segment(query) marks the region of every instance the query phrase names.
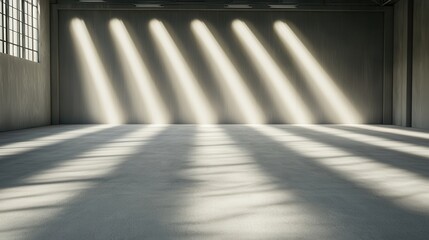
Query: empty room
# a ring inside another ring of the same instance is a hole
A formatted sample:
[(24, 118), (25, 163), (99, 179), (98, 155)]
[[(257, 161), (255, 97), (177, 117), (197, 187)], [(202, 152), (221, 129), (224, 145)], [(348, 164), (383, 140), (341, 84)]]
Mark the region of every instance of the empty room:
[(0, 240), (224, 239), (411, 240), (429, 238), (429, 0), (61, 0), (0, 0)]

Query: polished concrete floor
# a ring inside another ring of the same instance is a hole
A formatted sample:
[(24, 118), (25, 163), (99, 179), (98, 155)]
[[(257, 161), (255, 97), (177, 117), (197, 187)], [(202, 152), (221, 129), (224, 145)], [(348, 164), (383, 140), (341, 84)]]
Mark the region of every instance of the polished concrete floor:
[(224, 125), (211, 126), (179, 125), (153, 126), (145, 125), (66, 125), (0, 133), (0, 239), (35, 239), (39, 240), (60, 239), (301, 239), (429, 239), (429, 132), (425, 132), (390, 126), (352, 125)]

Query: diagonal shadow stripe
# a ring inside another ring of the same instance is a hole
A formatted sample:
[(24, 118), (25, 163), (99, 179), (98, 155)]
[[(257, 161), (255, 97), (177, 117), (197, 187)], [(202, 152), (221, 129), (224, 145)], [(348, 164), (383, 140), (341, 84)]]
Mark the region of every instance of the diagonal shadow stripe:
[[(224, 126), (225, 130), (232, 138), (253, 155), (259, 165), (265, 172), (278, 180), (277, 184), (282, 188), (288, 191), (293, 191), (299, 198), (303, 205), (309, 205), (317, 207), (327, 218), (320, 221), (316, 220), (315, 224), (323, 224), (335, 234), (331, 239), (379, 239), (383, 238), (396, 239), (423, 239), (429, 232), (429, 217), (421, 213), (404, 209), (383, 198), (378, 197), (369, 191), (344, 178), (344, 177), (309, 158), (268, 137), (261, 134), (249, 127), (238, 127)], [(301, 144), (299, 141), (292, 144)], [(405, 229), (399, 226), (407, 226)]]
[(79, 137), (66, 140), (19, 154), (5, 157), (0, 162), (0, 189), (14, 186), (27, 177), (40, 171), (48, 169), (62, 162), (72, 158), (82, 153), (90, 150), (102, 144), (118, 138), (127, 133), (133, 131), (133, 128), (129, 126), (115, 126), (98, 132), (85, 134)]
[(355, 156), (359, 156), (369, 158), (379, 162), (415, 173), (424, 177), (429, 177), (429, 163), (428, 159), (405, 153), (372, 145), (369, 143), (358, 141), (354, 139), (313, 131), (309, 129), (301, 127), (285, 127), (280, 125), (275, 127), (279, 129), (287, 130), (295, 134), (310, 138), (316, 141), (332, 145), (338, 148), (346, 150), (350, 152)]
[(182, 198), (191, 190), (194, 182), (179, 173), (186, 165), (189, 153), (193, 147), (194, 126), (182, 125), (173, 125), (151, 138), (137, 146), (136, 151), (128, 156), (110, 173), (88, 190), (82, 192), (63, 206), (62, 211), (42, 227), (31, 233), (31, 239), (125, 239), (173, 239), (195, 237), (201, 237), (191, 231), (186, 231), (179, 227), (180, 222), (185, 220), (179, 215), (179, 209), (183, 208), (186, 203), (182, 202)]
[[(385, 132), (381, 132), (376, 130), (368, 129), (364, 129), (359, 127), (343, 125), (337, 125), (333, 126), (327, 125), (327, 127), (339, 129), (349, 131), (354, 133), (367, 135), (382, 138), (400, 142), (427, 147), (429, 146), (429, 140), (420, 137), (414, 136), (409, 136), (392, 133)], [(388, 127), (384, 127), (386, 128), (384, 129), (388, 131)], [(428, 150), (429, 152), (429, 147)]]
[(0, 147), (4, 147), (5, 145), (12, 144), (19, 142), (23, 142), (30, 141), (41, 138), (48, 137), (54, 135), (72, 131), (79, 129), (89, 128), (91, 125), (59, 125), (57, 126), (49, 126), (33, 128), (3, 132), (0, 132)]

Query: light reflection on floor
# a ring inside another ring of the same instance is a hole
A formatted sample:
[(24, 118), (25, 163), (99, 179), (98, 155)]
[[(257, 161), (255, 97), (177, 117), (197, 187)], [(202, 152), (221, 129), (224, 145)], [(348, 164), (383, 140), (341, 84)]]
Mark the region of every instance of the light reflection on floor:
[[(131, 155), (142, 147), (146, 141), (157, 134), (165, 128), (165, 126), (152, 126), (148, 127), (140, 126), (116, 140), (113, 135), (110, 141), (86, 152), (83, 152), (63, 162), (56, 164), (51, 168), (40, 172), (28, 178), (19, 180), (19, 185), (0, 190), (0, 212), (2, 223), (0, 226), (0, 232), (6, 233), (0, 239), (12, 239), (25, 237), (27, 230), (43, 226), (44, 222), (47, 222), (62, 210), (64, 204), (68, 204), (72, 199), (82, 192), (90, 190), (94, 186), (97, 179), (104, 177), (113, 171), (126, 157)], [(58, 141), (61, 139), (68, 139), (72, 136), (77, 138), (83, 134), (90, 134), (94, 133), (98, 130), (107, 128), (98, 126), (61, 135), (54, 138)], [(38, 147), (46, 146), (43, 144), (35, 146)]]
[[(285, 129), (280, 129), (264, 125), (254, 127), (259, 132), (277, 141), (296, 152), (312, 159), (323, 166), (333, 171), (337, 172), (345, 178), (362, 187), (368, 189), (378, 196), (387, 197), (393, 202), (411, 210), (428, 214), (429, 216), (429, 179), (420, 176), (411, 172), (381, 163), (367, 157), (358, 156), (348, 151), (336, 146), (319, 142), (290, 132)], [(367, 137), (361, 134), (349, 134), (345, 131), (314, 125), (303, 126), (303, 128), (320, 133), (330, 134), (335, 136), (339, 135), (348, 138), (353, 141), (363, 141), (364, 138), (372, 145), (385, 147), (386, 149), (395, 149), (396, 145), (402, 152), (401, 143), (393, 141), (383, 141), (379, 138), (371, 137)], [(368, 140), (379, 140), (375, 143)], [(429, 146), (425, 151), (429, 154)], [(383, 152), (384, 148), (378, 151)], [(414, 149), (410, 147), (410, 152)]]
[[(301, 125), (122, 125), (115, 126), (93, 125), (58, 128), (58, 132), (49, 130), (50, 135), (41, 134), (46, 128), (25, 130), (28, 135), (25, 139), (19, 131), (0, 134), (0, 168), (0, 239), (238, 239), (425, 239), (429, 234), (429, 160), (425, 158), (429, 144), (426, 132), (410, 131), (404, 128), (360, 125), (331, 125), (327, 126)], [(418, 154), (396, 146), (418, 146)], [(372, 136), (365, 135), (369, 128)]]
[[(184, 201), (189, 203), (178, 216), (186, 216), (186, 221), (193, 231), (207, 236), (215, 232), (218, 239), (229, 239), (235, 236), (245, 239), (274, 239), (280, 236), (287, 236), (291, 238), (310, 238), (310, 233), (317, 232), (320, 237), (327, 237), (324, 233), (323, 225), (315, 225), (310, 232), (305, 226), (314, 224), (313, 219), (319, 217), (316, 209), (312, 209), (311, 206), (303, 207), (292, 191), (284, 191), (277, 186), (274, 180), (264, 173), (250, 154), (231, 138), (218, 126), (198, 127), (195, 135), (193, 149), (186, 169), (179, 174), (190, 178), (197, 183), (189, 194), (184, 197)], [(294, 227), (284, 227), (291, 223)]]

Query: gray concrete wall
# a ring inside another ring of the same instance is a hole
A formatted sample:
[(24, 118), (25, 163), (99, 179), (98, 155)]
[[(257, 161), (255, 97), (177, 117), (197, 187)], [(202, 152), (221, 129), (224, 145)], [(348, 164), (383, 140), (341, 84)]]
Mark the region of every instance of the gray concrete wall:
[(49, 12), (49, 0), (40, 0), (40, 62), (36, 63), (4, 54), (0, 54), (0, 131), (19, 129), (46, 125), (50, 125), (50, 65)]
[(412, 78), (413, 83), (412, 114), (412, 126), (419, 128), (429, 128), (429, 13), (429, 1), (425, 0), (414, 0), (414, 22), (413, 55), (413, 66), (412, 70), (413, 80)]
[(124, 112), (127, 123), (139, 123), (135, 109), (135, 105), (126, 86), (127, 72), (123, 69), (108, 28), (109, 19), (116, 18), (123, 20), (129, 30), (157, 85), (176, 123), (188, 123), (183, 106), (178, 105), (175, 89), (171, 84), (172, 77), (167, 74), (169, 69), (164, 65), (148, 27), (149, 20), (156, 18), (162, 20), (166, 25), (216, 111), (222, 123), (237, 123), (233, 115), (237, 110), (229, 103), (221, 86), (216, 85), (215, 76), (208, 65), (190, 29), (190, 22), (196, 18), (205, 21), (218, 38), (230, 58), (261, 106), (269, 123), (284, 123), (270, 98), (270, 94), (264, 87), (262, 79), (232, 32), (231, 21), (238, 18), (246, 21), (258, 37), (262, 41), (303, 99), (318, 123), (331, 123), (329, 106), (322, 106), (309, 89), (312, 87), (304, 80), (306, 73), (300, 70), (274, 33), (272, 25), (275, 20), (280, 19), (288, 21), (306, 46), (356, 108), (365, 123), (383, 123), (384, 45), (384, 13), (380, 11), (242, 11), (166, 10), (146, 11), (106, 10), (100, 11), (63, 9), (58, 12), (59, 18), (59, 123), (95, 123), (98, 112), (91, 108), (91, 97), (85, 96), (85, 78), (70, 29), (70, 22), (74, 17), (84, 20), (98, 52)]
[(401, 0), (394, 5), (394, 42), (393, 73), (393, 124), (401, 126), (410, 126), (411, 122), (411, 73), (412, 69), (410, 68), (411, 64), (412, 48), (411, 49), (408, 44), (412, 44), (412, 40), (410, 36), (412, 37), (412, 26), (409, 26), (409, 20), (412, 20), (412, 15), (409, 11), (409, 0)]

